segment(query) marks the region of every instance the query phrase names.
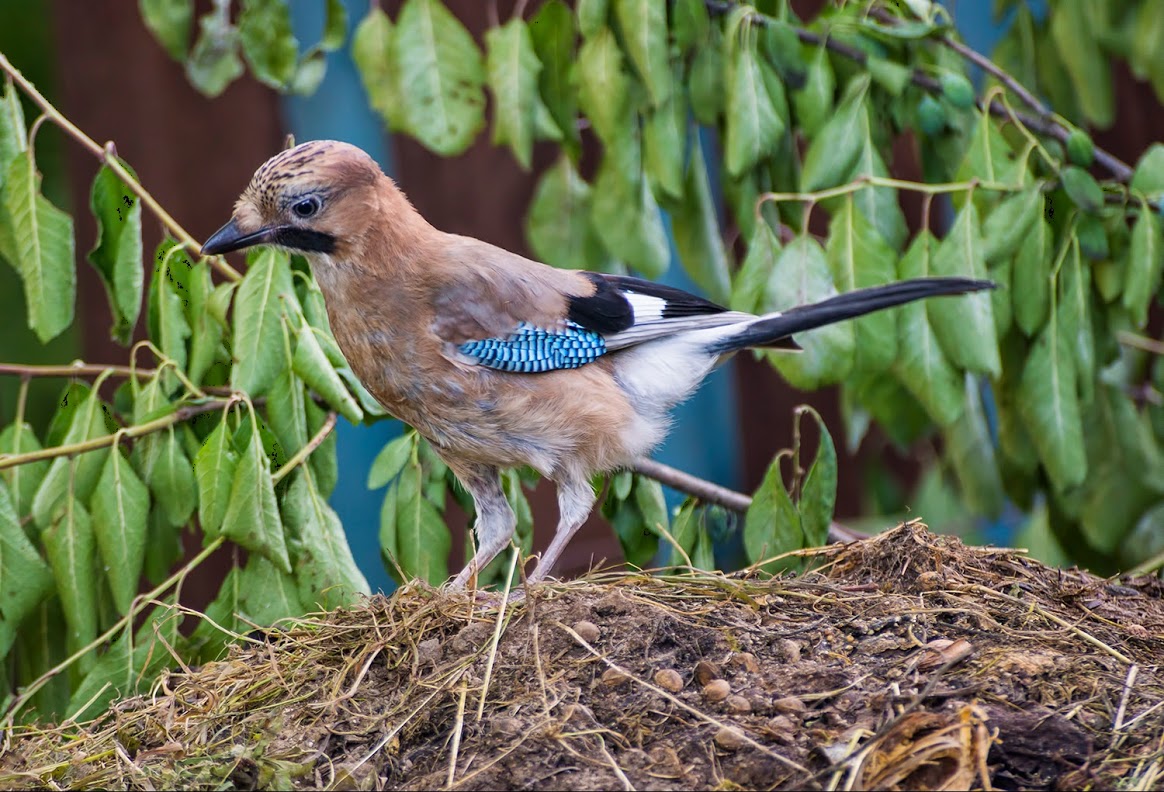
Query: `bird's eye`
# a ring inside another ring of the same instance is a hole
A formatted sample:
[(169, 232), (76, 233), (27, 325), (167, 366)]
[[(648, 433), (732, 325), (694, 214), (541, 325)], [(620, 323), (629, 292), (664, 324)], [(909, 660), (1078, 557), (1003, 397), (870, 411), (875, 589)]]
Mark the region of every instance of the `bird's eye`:
[(311, 196), (293, 204), (292, 210), (297, 217), (304, 219), (310, 218), (318, 212), (321, 207), (321, 202), (319, 198), (315, 196)]

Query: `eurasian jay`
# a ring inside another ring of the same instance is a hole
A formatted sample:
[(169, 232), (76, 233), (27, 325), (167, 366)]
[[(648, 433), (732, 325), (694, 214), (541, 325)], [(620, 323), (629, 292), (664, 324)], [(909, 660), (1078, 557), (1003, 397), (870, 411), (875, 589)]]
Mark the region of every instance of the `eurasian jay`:
[(670, 410), (689, 396), (713, 368), (737, 351), (752, 348), (797, 348), (792, 335), (926, 297), (963, 294), (993, 287), (990, 282), (960, 278), (923, 278), (854, 291), (816, 303), (762, 316), (732, 311), (687, 292), (637, 278), (552, 268), (473, 238), (441, 232), (428, 223), (364, 150), (338, 141), (313, 141), (282, 151), (260, 167), (235, 205), (232, 219), (204, 243), (202, 255), (217, 255), (261, 244), (273, 244), (305, 256), (323, 293), (334, 336), (357, 376), (388, 412), (416, 428), (473, 496), (476, 508), (477, 553), (451, 585), (462, 588), (509, 543), (517, 522), (501, 488), (500, 469), (528, 465), (557, 484), (560, 519), (556, 533), (529, 580), (545, 578), (596, 502), (591, 475), (616, 470), (651, 452), (667, 434)]

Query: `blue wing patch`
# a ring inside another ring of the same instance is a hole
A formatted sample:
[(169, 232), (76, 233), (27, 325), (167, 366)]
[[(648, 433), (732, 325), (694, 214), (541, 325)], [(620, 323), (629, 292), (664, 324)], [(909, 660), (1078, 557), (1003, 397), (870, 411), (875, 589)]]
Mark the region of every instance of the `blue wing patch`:
[(491, 338), (466, 342), (458, 346), (460, 352), (476, 359), (479, 365), (498, 370), (521, 373), (540, 373), (556, 370), (577, 368), (593, 361), (607, 352), (606, 343), (602, 336), (573, 322), (567, 322), (563, 328), (548, 330), (522, 322), (513, 334), (506, 338)]

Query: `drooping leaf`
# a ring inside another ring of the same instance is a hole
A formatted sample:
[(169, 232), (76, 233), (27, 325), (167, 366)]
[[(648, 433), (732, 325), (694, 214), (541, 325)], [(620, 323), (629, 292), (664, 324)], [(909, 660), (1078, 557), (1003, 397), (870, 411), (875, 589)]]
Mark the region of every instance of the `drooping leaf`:
[[(903, 386), (922, 404), (933, 421), (940, 426), (946, 426), (959, 418), (964, 407), (963, 381), (944, 353), (930, 324), (925, 303), (920, 301), (899, 307), (897, 314), (898, 344), (899, 356), (893, 366), (893, 371)], [(937, 243), (928, 229), (922, 229), (898, 264), (898, 277), (902, 280), (929, 276), (931, 272), (931, 259)]]
[(1084, 454), (1083, 433), (1076, 384), (1075, 357), (1064, 329), (1060, 310), (1056, 309), (1052, 313), (1029, 353), (1019, 388), (1019, 408), (1041, 459), (1056, 490), (1062, 492), (1082, 482), (1087, 473), (1087, 461)]
[(696, 50), (687, 80), (692, 114), (699, 123), (708, 126), (714, 126), (725, 106), (723, 34), (714, 26), (705, 44)]
[[(841, 293), (892, 282), (895, 277), (895, 255), (876, 230), (856, 207), (851, 196), (844, 200), (830, 223), (826, 257), (836, 285)], [(880, 311), (854, 320), (853, 325), (856, 339), (855, 366), (871, 372), (885, 371), (897, 358), (897, 319), (892, 311)]]
[(1162, 235), (1160, 217), (1145, 202), (1132, 230), (1127, 275), (1121, 303), (1129, 312), (1136, 327), (1143, 327), (1147, 321), (1148, 307), (1153, 296), (1159, 292), (1162, 270), (1164, 266), (1164, 239)]
[(230, 357), (223, 344), (225, 332), (230, 326), (225, 322), (220, 322), (211, 307), (216, 294), (208, 266), (194, 266), (189, 273), (187, 284), (189, 300), (186, 316), (191, 332), (187, 370), (188, 377), (196, 384), (202, 384), (206, 376), (217, 365), (225, 366)]
[[(267, 558), (283, 572), (290, 576), (291, 567), (270, 473), (270, 464), (258, 431), (252, 433), (246, 449), (241, 455), (233, 477), (230, 494), (221, 526), (221, 533), (244, 548)], [(216, 535), (208, 530), (207, 537)]]
[[(155, 257), (155, 266), (149, 289), (147, 311), (147, 326), (150, 337), (166, 356), (172, 360), (179, 369), (185, 369), (188, 362), (188, 350), (187, 343), (191, 335), (185, 304), (190, 299), (186, 290), (184, 268), (189, 262), (180, 251), (164, 240)], [(166, 386), (172, 388), (177, 381), (172, 371), (167, 371), (163, 376)]]
[(575, 39), (574, 16), (569, 7), (561, 0), (550, 0), (542, 4), (532, 19), (529, 28), (535, 53), (542, 66), (537, 82), (541, 100), (563, 137), (563, 145), (576, 159), (580, 154), (580, 138), (577, 126), (577, 92), (572, 83), (575, 59)]
[[(1015, 154), (992, 119), (987, 114), (977, 113), (977, 121), (962, 159), (953, 176), (960, 181), (976, 180), (1013, 185), (1016, 180)], [(989, 204), (993, 202), (996, 194), (985, 190), (975, 190), (972, 197), (980, 212), (985, 212)], [(960, 210), (966, 194), (959, 193), (954, 195), (954, 203)]]
[(378, 5), (372, 5), (368, 13), (356, 28), (352, 41), (351, 52), (372, 108), (380, 114), (390, 131), (405, 130), (404, 100), (400, 83), (399, 66), (393, 50), (396, 40), (395, 31), (388, 15)]
[[(885, 186), (867, 186), (851, 195), (856, 207), (876, 230), (884, 241), (895, 250), (899, 250), (908, 236), (908, 228), (898, 198), (897, 189)], [(847, 178), (852, 182), (864, 177), (884, 178), (891, 175), (870, 134), (864, 139), (852, 171)], [(858, 116), (868, 122), (868, 113)]]
[(614, 0), (614, 10), (628, 54), (647, 90), (652, 106), (660, 107), (670, 98), (672, 91), (672, 77), (668, 57), (668, 47), (667, 0)]
[(206, 14), (200, 20), (200, 33), (186, 64), (186, 74), (192, 85), (206, 96), (212, 98), (221, 94), (226, 87), (243, 73), (244, 67), (239, 55), (239, 32), (224, 15), (215, 12)]
[(999, 466), (995, 456), (994, 447), (983, 409), (975, 378), (967, 373), (965, 377), (964, 408), (960, 417), (950, 425), (944, 435), (946, 442), (946, 455), (958, 479), (963, 499), (974, 513), (994, 518), (1001, 513), (1006, 499), (999, 474)]
[(109, 453), (91, 503), (92, 526), (114, 602), (120, 613), (127, 613), (137, 591), (143, 568), (149, 509), (149, 492), (119, 450)]
[(284, 369), (278, 376), (270, 389), (266, 413), (266, 423), (279, 447), (271, 458), (273, 468), (283, 464), (288, 458), (306, 445), (309, 438), (306, 426), (306, 404), (309, 400), (302, 382), (290, 369)]
[(261, 82), (275, 88), (282, 88), (290, 82), (295, 72), (298, 56), (298, 42), (293, 33), (290, 6), (281, 0), (243, 0), (238, 23), (242, 51), (255, 77)]
[(407, 465), (401, 474), (398, 486), (395, 528), (398, 554), (397, 559), (405, 574), (422, 578), (432, 584), (443, 582), (448, 574), (448, 557), (451, 545), (451, 539), (448, 529), (436, 508), (423, 494), (423, 471), (419, 463), (413, 462)]
[[(330, 498), (338, 481), (338, 457), (337, 452), (338, 444), (336, 432), (332, 432), (316, 449), (307, 460), (314, 474), (317, 490), (326, 498)], [(305, 404), (308, 433), (313, 436), (321, 430), (329, 414), (309, 399)]]
[[(43, 530), (54, 521), (58, 509), (66, 500), (75, 498), (87, 503), (96, 486), (109, 452), (106, 447), (81, 454), (72, 459), (60, 456), (53, 460), (33, 500), (32, 512), (37, 525)], [(71, 416), (69, 427), (60, 444), (71, 445), (110, 434), (106, 421), (106, 406), (95, 392), (89, 392), (76, 406)]]
[[(42, 539), (64, 613), (68, 631), (68, 645), (72, 651), (78, 651), (97, 637), (97, 578), (96, 571), (97, 549), (90, 517), (78, 499), (70, 494), (64, 498), (53, 514), (52, 523), (42, 532)], [(86, 673), (92, 665), (95, 654), (92, 650), (80, 658), (79, 668)]]
[(394, 482), (388, 489), (383, 500), (380, 515), (379, 540), (381, 559), (388, 574), (399, 583), (404, 583), (407, 577), (402, 578), (399, 559), (399, 545), (396, 528), (398, 509), (398, 485)]
[(139, 8), (143, 21), (154, 36), (172, 58), (182, 62), (188, 49), (194, 11), (194, 0), (139, 0)]
[[(31, 509), (34, 497), (50, 466), (50, 460), (38, 460), (0, 470), (0, 480), (7, 484), (14, 509), (18, 515), (25, 516)], [(9, 424), (0, 434), (0, 455), (13, 455), (37, 451), (42, 447), (31, 427), (26, 422)]]
[(568, 157), (561, 157), (557, 163), (545, 172), (539, 180), (526, 219), (526, 237), (537, 259), (553, 266), (571, 269), (606, 270), (608, 258), (593, 228), (591, 221), (591, 188), (578, 174)]
[(868, 75), (852, 79), (840, 103), (831, 117), (812, 140), (805, 155), (801, 177), (801, 190), (814, 191), (840, 184), (853, 167), (861, 152), (868, 126), (862, 122), (862, 117), (866, 112), (865, 103), (869, 86)]
[(1114, 118), (1114, 99), (1109, 58), (1101, 51), (1090, 17), (1089, 3), (1074, 2), (1057, 6), (1054, 13), (1050, 15), (1050, 35), (1066, 68), (1079, 103), (1087, 119), (1099, 128), (1109, 128)]
[(12, 237), (12, 261), (23, 280), (29, 325), (43, 344), (53, 339), (72, 323), (76, 290), (72, 218), (54, 206), (39, 192), (40, 176), (36, 169), (33, 152), (30, 148), (22, 155), (13, 158), (7, 165), (3, 199)]
[(492, 142), (496, 145), (508, 145), (523, 168), (529, 169), (532, 154), (535, 114), (541, 101), (538, 91), (538, 80), (542, 67), (535, 51), (529, 29), (522, 19), (515, 18), (502, 25), (488, 30), (485, 35), (487, 81), (494, 98)]
[[(770, 67), (761, 62), (754, 49), (742, 44), (736, 47), (732, 56), (727, 96), (727, 131), (724, 160), (728, 173), (737, 177), (773, 153), (779, 138), (784, 134), (786, 127), (785, 117), (787, 113), (782, 88), (778, 97), (772, 95), (762, 70)], [(779, 81), (773, 74), (772, 83), (779, 87)]]
[[(945, 353), (954, 364), (966, 369), (996, 376), (1001, 368), (990, 294), (982, 292), (972, 294), (926, 301), (929, 319)], [(976, 206), (968, 200), (959, 213), (953, 227), (939, 245), (931, 261), (933, 274), (939, 276), (959, 276), (983, 279), (987, 276)]]
[(1153, 198), (1157, 198), (1164, 194), (1164, 143), (1154, 143), (1146, 150), (1137, 163), (1130, 184), (1133, 190), (1137, 190)]
[(659, 209), (643, 175), (636, 146), (624, 145), (615, 149), (608, 148), (594, 184), (592, 207), (592, 223), (598, 235), (610, 253), (649, 278), (658, 278), (669, 266), (670, 250)]
[(835, 89), (835, 78), (826, 47), (822, 45), (816, 48), (808, 65), (806, 81), (804, 88), (791, 94), (794, 111), (800, 127), (809, 140), (815, 139), (832, 112)]
[(809, 409), (819, 427), (820, 439), (816, 455), (804, 479), (798, 508), (802, 529), (807, 546), (822, 546), (828, 542), (828, 534), (835, 508), (838, 475), (836, 450), (824, 421), (816, 411)]
[(709, 33), (711, 26), (710, 16), (703, 0), (678, 0), (673, 7), (672, 35), (679, 48), (685, 52), (694, 49), (704, 42)]
[(613, 32), (608, 28), (603, 28), (584, 42), (579, 52), (577, 69), (579, 102), (598, 137), (609, 149), (619, 145), (630, 133), (630, 80), (626, 72), (622, 55)]
[(264, 556), (256, 554), (251, 556), (239, 575), (239, 597), (243, 606), (243, 612), (249, 621), (262, 626), (268, 626), (281, 619), (302, 616), (308, 608), (300, 599), (294, 576)]
[(156, 437), (156, 443), (149, 454), (142, 456), (141, 475), (171, 525), (182, 526), (188, 521), (197, 504), (197, 490), (193, 467), (173, 427), (168, 427)]
[(1008, 196), (992, 210), (983, 225), (982, 232), (984, 257), (988, 265), (1013, 257), (1031, 235), (1034, 224), (1039, 220), (1044, 203), (1043, 195), (1036, 186)]
[(456, 155), (466, 150), (484, 124), (483, 66), (480, 53), (472, 37), (458, 19), (438, 0), (407, 0), (398, 17), (392, 50), (396, 59), (407, 129), (427, 148), (443, 156)]
[[(799, 549), (805, 546), (805, 537), (801, 524), (801, 518), (784, 484), (781, 472), (781, 462), (786, 454), (780, 453), (771, 463), (760, 486), (755, 493), (745, 518), (744, 544), (748, 560), (753, 564), (785, 552)], [(795, 559), (765, 565), (764, 570), (771, 573), (800, 566)]]
[(246, 628), (239, 615), (243, 610), (239, 581), (240, 571), (237, 567), (231, 567), (220, 587), (217, 595), (204, 610), (205, 618), (201, 619), (190, 637), (190, 647), (200, 661), (207, 662), (221, 659), (232, 636), (223, 630), (236, 634), (246, 632)]
[(686, 560), (672, 544), (668, 565), (673, 566), (679, 566), (686, 565), (691, 556), (700, 532), (699, 517), (696, 513), (697, 501), (690, 497), (683, 503), (673, 521), (671, 529), (672, 537), (688, 556)]
[(208, 534), (215, 535), (219, 533), (231, 493), (233, 477), (238, 463), (238, 456), (233, 447), (227, 419), (225, 415), (206, 439), (194, 460), (194, 469), (198, 487), (198, 514), (201, 527)]
[[(687, 107), (680, 95), (676, 95), (648, 115), (643, 126), (643, 148), (644, 166), (655, 196), (668, 205), (675, 200), (681, 200), (684, 196), (684, 164), (686, 159), (688, 130)], [(699, 148), (696, 139), (693, 148)]]
[(0, 657), (6, 657), (22, 622), (53, 590), (53, 573), (26, 536), (6, 485), (0, 480), (0, 602), (5, 603), (0, 610)]
[(362, 410), (346, 388), (332, 364), (327, 358), (311, 326), (306, 324), (299, 332), (292, 362), (292, 370), (299, 377), (334, 409), (354, 424), (360, 423), (363, 418)]
[(1085, 170), (1076, 166), (1067, 166), (1060, 171), (1060, 178), (1064, 189), (1069, 197), (1076, 206), (1085, 213), (1093, 215), (1097, 214), (1102, 210), (1104, 203), (1104, 198), (1102, 189), (1093, 177)]
[(591, 38), (600, 32), (607, 24), (610, 13), (610, 0), (578, 0), (576, 7), (579, 30), (584, 37)]
[(733, 310), (751, 313), (763, 312), (767, 287), (781, 247), (777, 238), (768, 222), (756, 222), (748, 242), (747, 253), (733, 281), (730, 306)]
[(1090, 402), (1093, 390), (1096, 367), (1095, 339), (1091, 314), (1091, 269), (1083, 263), (1077, 240), (1072, 240), (1060, 271), (1061, 294), (1059, 303), (1060, 327), (1075, 357), (1075, 372), (1082, 402)]
[(93, 181), (91, 196), (91, 209), (98, 224), (98, 242), (89, 255), (89, 259), (100, 274), (105, 285), (114, 317), (113, 336), (124, 344), (128, 342), (140, 312), (143, 289), (143, 274), (140, 203), (120, 178), (104, 164)]
[(1013, 264), (1011, 295), (1013, 303), (1013, 315), (1016, 323), (1028, 337), (1033, 337), (1045, 322), (1050, 304), (1050, 275), (1053, 256), (1053, 232), (1045, 219), (1040, 218), (1022, 240)]
[(339, 518), (317, 489), (309, 467), (295, 474), (282, 503), (282, 511), (286, 525), (299, 536), (300, 547), (295, 559), (296, 576), (299, 598), (305, 606), (331, 610), (339, 606), (355, 604), (358, 595), (371, 593), (367, 582), (355, 563)]
[(670, 523), (664, 495), (661, 484), (653, 479), (637, 475), (634, 490), (635, 503), (642, 517), (645, 528), (657, 534), (662, 534), (668, 532)]
[(376, 490), (384, 487), (398, 476), (410, 459), (416, 439), (416, 435), (410, 431), (387, 443), (376, 456), (369, 470), (367, 484), (368, 490)]
[(688, 167), (683, 200), (672, 210), (672, 233), (681, 262), (692, 279), (712, 301), (722, 304), (728, 301), (731, 289), (728, 259), (720, 233), (718, 217), (702, 149), (696, 140)]
[(283, 351), (282, 304), (284, 300), (294, 299), (294, 290), (286, 255), (267, 247), (254, 259), (237, 291), (233, 315), (233, 352), (235, 363), (231, 373), (233, 388), (248, 393), (253, 399), (265, 392), (288, 363)]
[[(852, 322), (841, 322), (805, 333), (795, 338), (804, 350), (798, 353), (774, 352), (768, 354), (769, 359), (792, 386), (805, 391), (841, 381), (853, 370), (855, 355), (855, 332)], [(821, 301), (837, 294), (825, 253), (813, 237), (801, 236), (791, 242), (780, 252), (770, 276), (766, 292), (765, 311), (783, 311), (796, 306)]]

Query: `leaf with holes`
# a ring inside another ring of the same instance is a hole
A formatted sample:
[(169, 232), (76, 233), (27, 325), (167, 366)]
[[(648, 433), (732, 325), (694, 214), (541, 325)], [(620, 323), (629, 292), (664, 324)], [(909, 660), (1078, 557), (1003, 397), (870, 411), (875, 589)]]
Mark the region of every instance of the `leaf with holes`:
[(140, 312), (143, 292), (143, 274), (141, 210), (140, 202), (120, 178), (104, 164), (93, 181), (90, 205), (98, 226), (98, 242), (89, 255), (89, 259), (101, 276), (107, 291), (114, 318), (112, 335), (123, 344), (128, 343)]

